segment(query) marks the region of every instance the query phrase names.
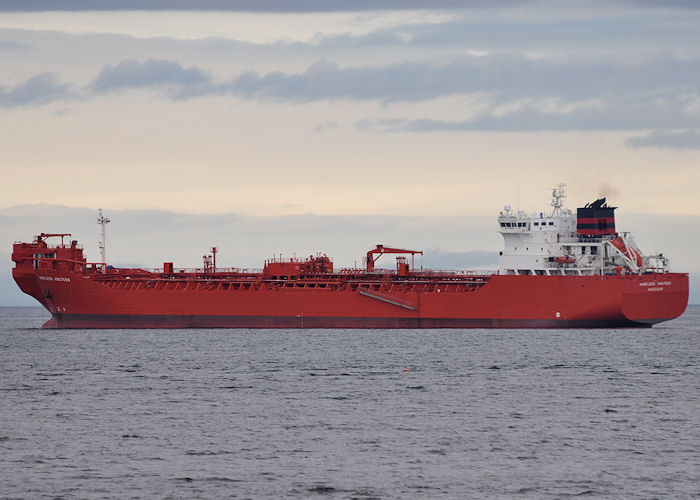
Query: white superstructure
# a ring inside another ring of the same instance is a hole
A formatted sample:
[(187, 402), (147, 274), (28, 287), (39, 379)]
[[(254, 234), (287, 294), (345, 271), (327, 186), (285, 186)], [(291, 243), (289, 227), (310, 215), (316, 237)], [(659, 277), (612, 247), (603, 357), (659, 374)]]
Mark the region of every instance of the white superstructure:
[[(504, 248), (499, 257), (499, 274), (574, 275), (642, 273), (668, 271), (668, 261), (663, 255), (643, 256), (629, 233), (612, 232), (598, 235), (581, 234), (577, 214), (564, 206), (565, 184), (560, 184), (552, 191), (551, 212), (528, 214), (520, 210), (516, 212), (507, 204), (498, 217), (499, 231), (504, 239)], [(614, 208), (606, 206), (604, 198), (579, 210), (608, 210), (612, 215)]]

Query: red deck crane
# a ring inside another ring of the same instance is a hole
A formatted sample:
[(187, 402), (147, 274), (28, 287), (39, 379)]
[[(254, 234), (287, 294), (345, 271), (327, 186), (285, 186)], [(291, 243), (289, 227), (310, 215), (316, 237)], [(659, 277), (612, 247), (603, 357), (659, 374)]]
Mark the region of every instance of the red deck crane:
[(64, 246), (64, 237), (71, 236), (71, 234), (69, 233), (44, 233), (42, 232), (37, 238), (39, 242), (47, 238), (54, 237), (60, 237), (61, 239), (61, 246)]
[(414, 270), (414, 257), (416, 254), (423, 255), (423, 251), (410, 250), (393, 248), (378, 244), (375, 249), (373, 249), (367, 252), (366, 261), (366, 267), (367, 271), (373, 271), (375, 267), (375, 263), (382, 254), (411, 254), (412, 258), (411, 265), (411, 269)]

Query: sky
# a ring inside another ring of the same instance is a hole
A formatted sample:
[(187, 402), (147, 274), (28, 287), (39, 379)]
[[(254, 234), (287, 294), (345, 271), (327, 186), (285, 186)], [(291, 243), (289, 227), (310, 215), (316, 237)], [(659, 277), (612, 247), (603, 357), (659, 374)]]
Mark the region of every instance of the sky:
[[(279, 218), (307, 215), (323, 217), (425, 217), (450, 232), (455, 217), (494, 217), (505, 203), (536, 211), (548, 205), (548, 188), (565, 181), (572, 208), (604, 195), (628, 214), (652, 214), (660, 236), (668, 226), (684, 228), (675, 266), (695, 272), (700, 264), (684, 253), (683, 244), (700, 245), (700, 10), (699, 2), (486, 0), (388, 1), (162, 1), (67, 0), (62, 2), (3, 0), (0, 11), (0, 223), (14, 227), (7, 218), (15, 208), (37, 205), (128, 211), (160, 210), (183, 214)], [(454, 252), (497, 251), (499, 242), (465, 240)]]

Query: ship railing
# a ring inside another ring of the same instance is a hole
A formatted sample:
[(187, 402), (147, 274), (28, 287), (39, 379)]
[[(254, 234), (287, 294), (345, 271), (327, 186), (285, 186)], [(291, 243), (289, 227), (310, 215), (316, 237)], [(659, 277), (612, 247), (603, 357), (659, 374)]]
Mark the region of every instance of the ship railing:
[(662, 266), (647, 266), (642, 269), (643, 274), (644, 273), (651, 273), (658, 274), (669, 273), (668, 269)]
[[(499, 272), (495, 270), (475, 270), (453, 269), (415, 269), (409, 273), (414, 276), (424, 276), (428, 277), (448, 275), (453, 276), (474, 276), (478, 277), (485, 276), (491, 276)], [(389, 277), (397, 276), (396, 269), (379, 268), (369, 271), (365, 269), (347, 268), (336, 270), (336, 274), (349, 275), (383, 275)]]
[(291, 257), (272, 257), (264, 261), (267, 263), (308, 263), (312, 259), (321, 257), (326, 258), (332, 261), (329, 257), (324, 254), (323, 256), (317, 255), (316, 256), (312, 255), (308, 257), (299, 257), (295, 256)]
[[(259, 275), (263, 273), (263, 270), (259, 268), (243, 268), (231, 267), (223, 268), (217, 267), (215, 273), (212, 269), (196, 268), (174, 268), (172, 273), (166, 273), (170, 276), (185, 275), (206, 275), (214, 278), (232, 274), (241, 275)], [(475, 270), (453, 269), (419, 269), (410, 272), (414, 276), (430, 277), (443, 276), (453, 276), (486, 277), (498, 274), (497, 270)], [(365, 269), (355, 268), (342, 268), (330, 274), (366, 276), (369, 275), (391, 277), (397, 276), (396, 269), (377, 268), (371, 271)], [(134, 267), (133, 270), (152, 274), (165, 274), (164, 269), (160, 268)]]
[[(42, 249), (50, 250), (61, 249), (68, 249), (72, 248), (80, 249), (84, 249), (84, 246), (81, 244), (77, 244), (73, 247), (69, 244), (60, 245), (62, 244), (48, 245), (47, 243), (46, 247), (42, 247)], [(14, 244), (19, 244), (26, 243), (28, 242), (22, 241), (14, 241)]]
[(478, 277), (485, 276), (491, 276), (499, 273), (495, 270), (479, 270), (447, 269), (430, 269), (428, 270), (421, 270), (413, 272), (417, 275), (426, 276), (447, 275), (470, 276), (474, 276)]
[[(195, 268), (174, 268), (172, 273), (167, 273), (174, 275), (186, 274), (189, 275), (193, 274), (202, 275), (210, 275), (213, 277), (226, 274), (258, 274), (262, 273), (262, 269), (256, 268), (217, 267), (215, 273), (213, 269)], [(137, 268), (140, 270), (155, 274), (165, 274), (164, 268)]]
[(576, 240), (580, 243), (585, 243), (589, 244), (594, 243), (602, 243), (607, 235), (596, 236), (588, 235), (586, 236), (582, 235), (578, 235)]

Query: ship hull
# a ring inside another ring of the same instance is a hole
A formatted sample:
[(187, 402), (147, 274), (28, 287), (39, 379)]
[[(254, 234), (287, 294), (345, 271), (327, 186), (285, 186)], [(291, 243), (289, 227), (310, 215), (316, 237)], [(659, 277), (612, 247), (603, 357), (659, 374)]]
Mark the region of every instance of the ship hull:
[(470, 291), (449, 291), (449, 287), (421, 293), (407, 291), (399, 286), (398, 291), (366, 292), (355, 289), (320, 288), (194, 289), (190, 287), (141, 290), (121, 289), (72, 272), (27, 272), (14, 269), (14, 278), (22, 290), (36, 298), (53, 316), (43, 327), (50, 328), (440, 328), (602, 328), (645, 327), (677, 317), (685, 310), (688, 298), (688, 274), (664, 273), (618, 276), (532, 276), (494, 275), (482, 286)]
[[(162, 315), (129, 315), (69, 314), (55, 313), (43, 328), (95, 329), (175, 329), (200, 328), (297, 329), (489, 329), (527, 329), (588, 328), (647, 328), (653, 326), (651, 322), (645, 323), (626, 320), (592, 319), (564, 321), (537, 319), (512, 319), (460, 318), (441, 319), (433, 318), (368, 318), (346, 317), (305, 317), (302, 323), (300, 318), (285, 316)], [(665, 322), (669, 318), (658, 318), (653, 322)]]

